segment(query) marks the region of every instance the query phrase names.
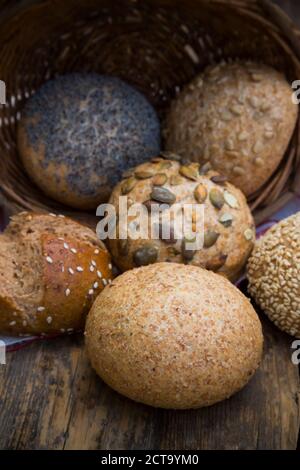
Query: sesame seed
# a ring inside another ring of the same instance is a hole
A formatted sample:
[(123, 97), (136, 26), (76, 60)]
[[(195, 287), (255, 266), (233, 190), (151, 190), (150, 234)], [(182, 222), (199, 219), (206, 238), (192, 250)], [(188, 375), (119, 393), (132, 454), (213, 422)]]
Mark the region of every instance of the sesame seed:
[(48, 316), (46, 320), (49, 325), (52, 323), (52, 318), (50, 315), (49, 318)]
[(65, 249), (69, 249), (69, 245), (65, 242), (63, 246), (64, 246)]
[(99, 249), (95, 249), (94, 254), (98, 255), (100, 253)]
[(60, 331), (61, 333), (65, 333), (65, 329), (63, 328), (61, 328)]
[(83, 272), (84, 270), (81, 266), (77, 266), (76, 270), (79, 272)]
[(59, 214), (58, 217), (62, 218), (66, 218), (65, 217), (63, 214)]
[(9, 326), (15, 326), (16, 325), (16, 321), (13, 321), (9, 323)]
[(98, 269), (97, 274), (99, 278), (102, 278), (102, 274)]
[(108, 283), (111, 284), (112, 282), (111, 278), (110, 280), (109, 278)]
[(69, 288), (67, 288), (65, 292), (65, 295), (68, 296), (69, 296), (71, 292)]
[(74, 329), (72, 328), (70, 328), (66, 330), (68, 331), (66, 332), (70, 333), (74, 331)]
[(112, 264), (110, 262), (108, 266), (111, 271), (112, 268)]
[(58, 240), (63, 241), (64, 241), (64, 238), (60, 237), (58, 237)]
[(95, 261), (93, 259), (91, 262), (94, 267), (96, 267), (97, 266)]
[(53, 259), (49, 256), (47, 256), (46, 259), (47, 262), (51, 264), (53, 263)]
[(71, 251), (73, 254), (77, 254), (77, 250), (75, 248), (71, 248)]
[(88, 293), (89, 295), (93, 295), (94, 294), (94, 290), (92, 289), (90, 289)]
[(107, 280), (106, 279), (102, 279), (102, 282), (105, 287), (107, 284)]
[(95, 269), (94, 266), (91, 265), (89, 269), (91, 271), (89, 272), (94, 272)]
[(54, 217), (56, 217), (56, 214), (52, 213), (49, 213), (49, 216)]
[(40, 305), (37, 309), (38, 312), (41, 312), (45, 310), (45, 307), (41, 306)]
[(68, 268), (69, 273), (72, 275), (74, 274), (74, 270), (70, 267), (71, 268)]
[(96, 289), (100, 286), (99, 285), (98, 282), (95, 282), (93, 286), (95, 290)]
[(62, 272), (64, 272), (64, 266), (62, 266), (61, 269)]

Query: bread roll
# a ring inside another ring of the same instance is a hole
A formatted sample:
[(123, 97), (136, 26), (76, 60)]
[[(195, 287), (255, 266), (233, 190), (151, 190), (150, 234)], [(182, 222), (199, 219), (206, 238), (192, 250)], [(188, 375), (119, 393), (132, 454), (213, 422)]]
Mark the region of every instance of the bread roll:
[(247, 270), (247, 275), (249, 282), (248, 290), (250, 294), (261, 308), (275, 324), (279, 328), (289, 334), (300, 338), (300, 211), (275, 225), (262, 237), (256, 242), (255, 247), (248, 263)]
[(13, 217), (4, 233), (0, 235), (0, 332), (10, 335), (32, 335), (64, 333), (82, 329), (84, 325), (86, 315), (98, 293), (111, 281), (112, 274), (109, 255), (103, 244), (97, 238), (96, 234), (91, 230), (70, 219), (61, 216), (36, 214), (23, 212)]
[[(142, 265), (165, 261), (190, 264), (206, 268), (214, 271), (227, 277), (231, 280), (236, 280), (239, 276), (253, 247), (255, 232), (254, 222), (249, 208), (242, 192), (227, 182), (226, 179), (206, 165), (199, 167), (199, 164), (178, 161), (178, 156), (164, 153), (152, 160), (133, 169), (115, 188), (109, 201), (115, 208), (118, 216), (120, 211), (119, 202), (120, 196), (127, 195), (129, 207), (135, 203), (143, 204), (151, 211), (152, 204), (159, 204), (169, 200), (170, 206), (161, 215), (159, 223), (149, 212), (149, 221), (148, 225), (149, 239), (136, 239), (129, 233), (127, 240), (119, 239), (120, 216), (117, 223), (117, 239), (109, 238), (109, 247), (116, 265), (123, 271)], [(201, 212), (198, 216), (194, 210), (192, 227), (195, 233), (202, 233), (204, 240), (203, 248), (192, 250), (187, 250), (187, 233), (180, 233), (176, 236), (175, 227), (180, 225), (182, 214), (180, 207), (174, 211), (174, 216), (170, 223), (165, 221), (166, 215), (171, 214), (176, 204), (192, 204), (196, 207), (202, 205), (204, 225), (201, 224)], [(160, 223), (159, 238), (155, 238), (155, 234), (151, 233), (151, 227)], [(129, 224), (138, 224), (138, 216), (129, 218)], [(170, 228), (170, 236), (164, 239), (163, 232), (165, 228)], [(198, 219), (199, 225), (195, 226)]]
[(260, 322), (248, 299), (225, 278), (198, 267), (166, 263), (157, 264), (128, 271), (114, 280), (97, 298), (87, 318), (86, 331), (86, 343), (88, 355), (95, 370), (105, 382), (118, 392), (134, 400), (157, 407), (178, 409), (195, 408), (211, 405), (227, 398), (245, 386), (257, 368), (261, 359), (263, 340)]
[(156, 154), (160, 149), (160, 124), (154, 109), (142, 94), (118, 78), (93, 74), (84, 74), (75, 73), (59, 77), (44, 84), (27, 102), (22, 112), (22, 117), (18, 127), (18, 148), (27, 173), (33, 180), (47, 195), (60, 202), (76, 208), (85, 209), (95, 209), (98, 204), (107, 200), (113, 187), (117, 182), (126, 168), (136, 165)]
[(239, 188), (248, 196), (260, 188), (271, 176), (278, 166), (286, 150), (294, 129), (299, 108), (292, 102), (292, 90), (284, 76), (272, 68), (261, 64), (245, 63), (232, 63), (209, 67), (179, 94), (172, 104), (165, 124), (166, 142), (167, 150), (174, 151), (197, 162), (203, 163), (209, 161), (215, 169), (227, 176), (230, 182)]

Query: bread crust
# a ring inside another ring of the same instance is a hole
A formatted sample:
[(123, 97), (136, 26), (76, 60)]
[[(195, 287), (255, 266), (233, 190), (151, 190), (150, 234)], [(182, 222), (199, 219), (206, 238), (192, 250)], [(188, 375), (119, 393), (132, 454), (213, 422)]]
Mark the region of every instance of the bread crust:
[(166, 148), (201, 163), (209, 160), (214, 168), (227, 176), (230, 182), (239, 188), (248, 196), (254, 193), (269, 179), (278, 166), (284, 155), (296, 124), (298, 108), (292, 101), (292, 90), (284, 76), (272, 68), (264, 65), (251, 63), (232, 63), (209, 67), (179, 94), (172, 103), (165, 124)]
[[(0, 236), (8, 238), (11, 242), (11, 246), (30, 246), (34, 249), (30, 258), (27, 252), (15, 259), (17, 274), (24, 287), (17, 285), (15, 295), (13, 288), (14, 279), (10, 280), (12, 288), (0, 289), (0, 332), (11, 335), (28, 335), (53, 334), (77, 331), (83, 328), (86, 315), (96, 297), (112, 278), (110, 255), (93, 231), (68, 218), (61, 219), (52, 215), (48, 215), (32, 213), (23, 213), (14, 217), (4, 234)], [(34, 274), (30, 269), (30, 265), (38, 270), (34, 291), (32, 286), (26, 287), (29, 282), (28, 277)], [(1, 276), (5, 276), (6, 272), (0, 272)]]
[(157, 264), (128, 271), (117, 278), (98, 297), (88, 316), (86, 326), (86, 341), (87, 351), (93, 367), (103, 380), (118, 392), (134, 400), (156, 407), (183, 409), (207, 406), (227, 398), (242, 388), (249, 380), (257, 368), (261, 359), (263, 340), (260, 321), (248, 299), (225, 278), (197, 267), (166, 263)]

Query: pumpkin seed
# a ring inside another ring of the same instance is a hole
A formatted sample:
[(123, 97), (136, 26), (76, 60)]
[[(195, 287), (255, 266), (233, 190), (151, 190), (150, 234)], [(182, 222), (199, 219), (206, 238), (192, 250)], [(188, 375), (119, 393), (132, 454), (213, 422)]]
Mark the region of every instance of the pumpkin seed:
[(177, 175), (172, 175), (170, 178), (170, 185), (172, 186), (176, 186), (181, 184), (185, 181), (184, 180), (181, 176)]
[(172, 246), (171, 247), (167, 247), (167, 251), (169, 255), (178, 256), (176, 255), (180, 254), (180, 251), (176, 248)]
[(133, 254), (133, 260), (136, 266), (144, 266), (155, 263), (157, 261), (158, 255), (158, 249), (155, 245), (151, 244), (147, 244), (137, 249)]
[(193, 241), (185, 238), (182, 241), (182, 247), (181, 252), (183, 260), (187, 262), (192, 261), (196, 252), (195, 250), (187, 249), (187, 245)]
[(169, 205), (167, 204), (159, 205), (158, 202), (157, 202), (153, 200), (146, 200), (148, 201), (144, 201), (143, 204), (147, 209), (150, 214), (151, 212), (152, 205), (156, 205), (157, 206), (157, 210), (165, 210), (169, 208)]
[(201, 175), (206, 175), (212, 168), (212, 166), (210, 162), (207, 162), (200, 168), (199, 173)]
[(118, 242), (118, 251), (121, 256), (126, 256), (128, 254), (129, 250), (129, 245), (128, 240), (123, 239), (119, 239)]
[(220, 209), (223, 207), (225, 200), (224, 202), (224, 197), (222, 192), (218, 189), (216, 188), (212, 188), (209, 194), (210, 201), (215, 208)]
[(219, 222), (225, 227), (229, 227), (231, 226), (233, 221), (233, 217), (232, 215), (228, 213), (225, 213), (219, 218)]
[(172, 167), (172, 162), (170, 161), (163, 161), (158, 165), (158, 169), (159, 171), (162, 170), (168, 169)]
[(152, 182), (154, 186), (162, 186), (167, 182), (167, 178), (166, 174), (162, 173), (158, 173), (158, 174), (154, 176)]
[(227, 191), (225, 191), (224, 194), (224, 198), (226, 203), (232, 208), (238, 208), (238, 202), (235, 196)]
[(172, 204), (176, 201), (176, 197), (174, 193), (167, 189), (162, 187), (155, 186), (152, 190), (150, 197), (152, 199), (159, 202), (168, 204)]
[(210, 178), (212, 182), (214, 182), (216, 184), (220, 185), (224, 185), (227, 181), (227, 177), (223, 175), (215, 175)]
[(160, 152), (160, 156), (165, 159), (170, 160), (176, 161), (180, 161), (181, 157), (178, 155), (172, 152), (166, 151), (162, 152)]
[(252, 229), (249, 228), (244, 231), (244, 235), (246, 240), (249, 241), (253, 239), (254, 233)]
[(197, 168), (193, 166), (189, 165), (191, 166), (181, 166), (179, 171), (181, 175), (191, 180), (196, 181), (198, 180), (198, 177), (199, 173)]
[(206, 187), (202, 184), (200, 184), (195, 188), (194, 192), (194, 196), (196, 200), (199, 204), (203, 204), (205, 201), (207, 197), (207, 191)]
[(222, 268), (225, 264), (228, 257), (229, 256), (225, 255), (221, 254), (221, 255), (215, 257), (209, 260), (206, 264), (206, 269), (210, 270), (215, 272)]
[(139, 170), (135, 172), (135, 177), (138, 179), (148, 179), (152, 177), (155, 173), (155, 172), (147, 170)]
[(214, 231), (209, 230), (205, 232), (204, 237), (204, 248), (209, 248), (213, 246), (216, 242), (218, 239), (220, 235), (219, 233)]
[(122, 194), (125, 195), (129, 193), (134, 188), (137, 183), (136, 179), (133, 176), (129, 178), (122, 183), (121, 190)]

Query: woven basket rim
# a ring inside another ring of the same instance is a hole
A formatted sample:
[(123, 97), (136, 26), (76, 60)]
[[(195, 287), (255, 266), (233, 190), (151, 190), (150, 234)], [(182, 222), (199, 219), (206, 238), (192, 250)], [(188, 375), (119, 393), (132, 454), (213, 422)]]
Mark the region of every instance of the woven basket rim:
[[(194, 0), (192, 4), (197, 5), (206, 4), (210, 6), (229, 7), (233, 9), (237, 9), (239, 13), (259, 22), (267, 27), (269, 32), (280, 45), (290, 59), (296, 71), (300, 73), (300, 30), (294, 22), (279, 6), (274, 4), (269, 0)], [(274, 181), (266, 183), (266, 188), (262, 187), (258, 194), (253, 194), (249, 201), (251, 209), (255, 211), (256, 218), (259, 222), (264, 214), (272, 212), (272, 203), (267, 209), (264, 207), (259, 215), (257, 208), (264, 197), (264, 190), (275, 195), (274, 210), (278, 208), (280, 201), (284, 204), (288, 197), (293, 197), (293, 181), (291, 181), (290, 190), (286, 191), (282, 194), (278, 194), (276, 183), (277, 185), (285, 175), (274, 172)], [(0, 185), (0, 195), (3, 199), (10, 212), (15, 212), (21, 210), (33, 210), (38, 208), (42, 211), (47, 209), (36, 200), (35, 196), (25, 199), (2, 181)], [(22, 0), (18, 2), (7, 4), (0, 12), (0, 26), (12, 19), (17, 15), (21, 16), (28, 13), (28, 9), (33, 9), (37, 11), (49, 4), (49, 0)], [(292, 170), (291, 164), (296, 162), (299, 167), (300, 155), (299, 141), (300, 127), (300, 118), (299, 116), (292, 141), (297, 143), (292, 153), (288, 158), (284, 159), (285, 170), (290, 173)], [(71, 208), (65, 207), (52, 200), (49, 203), (49, 209), (57, 210), (74, 217), (84, 217), (84, 214)], [(176, 0), (174, 3), (174, 8), (192, 3)], [(152, 0), (152, 4), (169, 4), (168, 0)], [(86, 214), (87, 218), (90, 219), (91, 215)], [(134, 4), (139, 5), (139, 0)], [(123, 0), (125, 4), (127, 0)]]

